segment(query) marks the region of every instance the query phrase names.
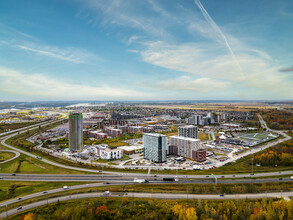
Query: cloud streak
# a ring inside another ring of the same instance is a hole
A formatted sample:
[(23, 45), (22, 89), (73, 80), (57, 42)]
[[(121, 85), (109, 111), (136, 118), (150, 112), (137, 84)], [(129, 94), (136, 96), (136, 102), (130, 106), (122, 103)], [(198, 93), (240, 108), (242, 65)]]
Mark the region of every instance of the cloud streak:
[(200, 10), (202, 14), (206, 20), (211, 26), (221, 37), (224, 40), (225, 44), (229, 51), (233, 59), (237, 65), (240, 70), (242, 71), (242, 70), (241, 66), (234, 53), (228, 41), (226, 36), (225, 35), (219, 27), (211, 17), (204, 7), (203, 6), (200, 1), (201, 0), (194, 0), (195, 4), (197, 5)]
[(53, 46), (48, 46), (31, 44), (27, 44), (23, 45), (24, 44), (19, 44), (15, 46), (22, 50), (29, 51), (37, 54), (42, 55), (61, 60), (77, 64), (83, 63), (87, 63), (89, 60), (93, 60), (94, 59), (96, 60), (101, 59), (97, 57), (97, 56), (90, 53), (85, 50), (76, 48), (60, 48)]

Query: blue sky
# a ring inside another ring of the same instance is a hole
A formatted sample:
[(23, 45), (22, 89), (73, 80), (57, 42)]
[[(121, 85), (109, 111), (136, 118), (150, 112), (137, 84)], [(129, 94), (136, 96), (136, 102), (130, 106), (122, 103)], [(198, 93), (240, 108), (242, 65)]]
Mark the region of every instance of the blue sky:
[(133, 0), (28, 0), (24, 1), (10, 0), (0, 2), (0, 101), (69, 100), (231, 100), (250, 100), (293, 99), (293, 0), (278, 1), (270, 0), (224, 0), (147, 0), (143, 1)]

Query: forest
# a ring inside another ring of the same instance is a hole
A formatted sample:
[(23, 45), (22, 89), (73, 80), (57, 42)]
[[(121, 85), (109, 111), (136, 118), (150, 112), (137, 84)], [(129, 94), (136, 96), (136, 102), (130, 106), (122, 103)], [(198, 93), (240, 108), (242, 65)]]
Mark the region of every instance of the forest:
[(98, 199), (79, 200), (61, 203), (61, 202), (38, 208), (24, 214), (12, 217), (9, 219), (34, 220), (48, 219), (67, 220), (86, 220), (99, 219), (103, 220), (112, 219), (133, 219), (137, 220), (141, 219), (176, 220), (174, 219), (189, 220), (208, 220), (217, 219), (222, 220), (235, 219), (266, 219), (270, 220), (281, 219), (293, 219), (293, 201), (286, 201), (282, 199), (275, 201), (271, 199), (253, 200), (223, 200), (219, 201), (193, 200), (160, 200), (156, 199), (112, 198), (100, 198)]
[(293, 114), (289, 112), (283, 111), (273, 110), (271, 111), (262, 113), (263, 119), (266, 121), (269, 128), (279, 130), (293, 130)]
[(282, 143), (272, 148), (269, 148), (263, 151), (259, 154), (255, 155), (254, 159), (256, 164), (259, 164), (263, 166), (293, 166), (293, 141), (291, 138), (290, 140)]

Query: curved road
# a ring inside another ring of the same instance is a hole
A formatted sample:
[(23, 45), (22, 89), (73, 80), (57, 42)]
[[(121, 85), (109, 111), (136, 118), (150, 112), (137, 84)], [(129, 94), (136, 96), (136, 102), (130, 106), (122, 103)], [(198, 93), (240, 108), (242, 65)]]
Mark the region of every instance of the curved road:
[(0, 164), (2, 164), (13, 160), (19, 157), (20, 155), (21, 154), (17, 151), (7, 150), (0, 150), (0, 152), (6, 152), (15, 154), (15, 156), (7, 160), (0, 162)]
[(221, 196), (219, 195), (209, 195), (203, 194), (199, 195), (189, 194), (180, 194), (146, 193), (110, 193), (108, 196), (104, 193), (91, 193), (77, 194), (65, 196), (58, 197), (44, 200), (28, 204), (21, 207), (21, 209), (16, 208), (0, 213), (0, 217), (3, 218), (16, 214), (20, 212), (35, 208), (60, 201), (65, 201), (77, 199), (95, 198), (100, 197), (125, 197), (146, 198), (169, 199), (214, 199), (220, 200), (231, 199), (251, 199), (268, 198), (293, 197), (293, 192), (277, 192), (275, 193), (271, 193), (249, 194), (234, 194)]
[[(43, 158), (42, 161), (51, 165), (63, 168), (68, 169), (85, 172), (96, 173), (101, 173), (101, 170), (96, 170), (71, 166), (60, 164)], [(33, 154), (17, 148), (9, 145), (5, 143), (8, 139), (16, 135), (18, 133), (10, 135), (2, 139), (1, 144), (13, 150), (34, 158), (37, 158), (37, 156)], [(154, 175), (155, 174), (150, 174), (128, 173), (109, 171), (103, 171), (103, 173), (113, 174), (126, 176), (139, 177), (149, 177)], [(264, 173), (256, 173), (252, 176), (254, 177), (274, 176), (283, 175), (291, 175), (293, 174), (293, 170), (289, 171), (278, 172)], [(178, 178), (209, 178), (212, 176), (208, 175), (177, 175)], [(224, 175), (224, 178), (241, 178), (249, 176), (248, 174), (232, 174), (228, 175)], [(174, 176), (174, 174), (170, 175), (171, 174), (159, 174), (156, 176), (161, 177), (167, 177)], [(64, 120), (65, 119), (62, 119), (54, 121), (41, 125), (42, 126), (46, 126), (47, 124), (51, 124), (58, 121)], [(286, 139), (291, 138), (291, 137), (285, 134), (284, 132), (279, 131), (280, 134), (281, 132), (284, 136), (286, 135)], [(277, 143), (275, 142), (270, 144), (276, 144), (283, 140), (279, 140)], [(216, 175), (217, 179), (223, 175)], [(20, 133), (26, 132), (26, 130), (19, 132)], [(36, 128), (31, 128), (28, 130), (32, 130)], [(265, 123), (264, 120), (263, 123)]]

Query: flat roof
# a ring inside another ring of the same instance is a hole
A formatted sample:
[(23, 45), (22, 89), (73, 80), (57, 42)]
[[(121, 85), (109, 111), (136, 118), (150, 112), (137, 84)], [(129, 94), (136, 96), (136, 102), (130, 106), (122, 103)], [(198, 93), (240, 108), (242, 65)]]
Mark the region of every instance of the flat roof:
[(179, 136), (170, 136), (171, 139), (172, 137), (178, 139), (192, 141), (200, 141), (200, 139), (191, 138), (187, 137)]
[(141, 149), (145, 148), (142, 146), (119, 146), (121, 147), (117, 147), (117, 148), (127, 151), (129, 151)]
[(167, 137), (167, 136), (162, 134), (156, 133), (144, 133), (144, 135), (158, 137)]

